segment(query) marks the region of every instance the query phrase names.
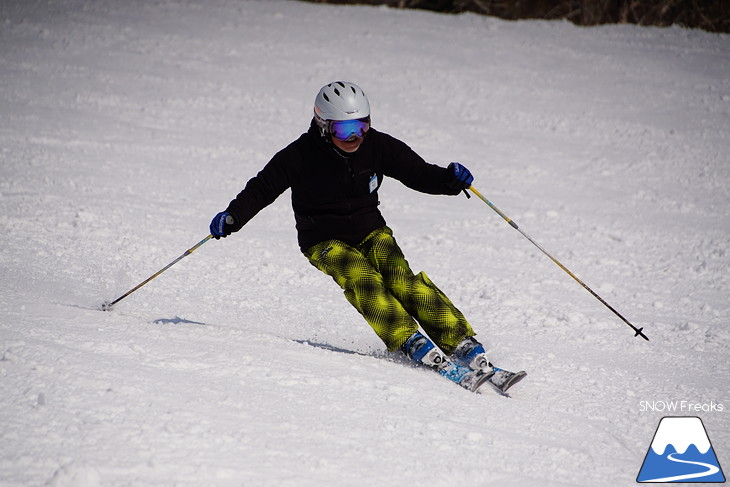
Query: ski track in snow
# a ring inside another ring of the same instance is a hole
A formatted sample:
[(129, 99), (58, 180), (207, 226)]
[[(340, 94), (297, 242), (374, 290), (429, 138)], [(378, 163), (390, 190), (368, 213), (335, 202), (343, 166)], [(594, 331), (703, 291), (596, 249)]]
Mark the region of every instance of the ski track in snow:
[[(730, 37), (689, 30), (614, 26), (583, 29), (564, 22), (509, 22), (473, 15), (451, 16), (373, 7), (337, 7), (284, 1), (132, 2), (61, 0), (53, 2), (3, 2), (0, 14), (0, 308), (0, 485), (384, 485), (605, 486), (632, 485), (662, 412), (639, 412), (640, 401), (681, 400), (728, 405), (730, 290)], [(651, 338), (647, 344), (479, 201), (417, 194), (388, 179), (381, 190), (382, 210), (415, 270), (425, 270), (467, 315), (498, 365), (529, 373), (508, 399), (492, 394), (472, 395), (421, 368), (414, 368), (389, 355), (330, 279), (314, 270), (299, 253), (287, 193), (235, 236), (207, 244), (106, 313), (95, 310), (103, 300), (115, 299), (207, 235), (209, 222), (276, 151), (307, 129), (316, 90), (333, 79), (354, 80), (369, 93), (375, 126), (404, 140), (432, 163), (460, 160), (476, 174), (475, 187)], [(730, 422), (726, 413), (701, 413), (721, 464), (730, 465)]]
[(721, 470), (714, 465), (706, 463), (679, 459), (673, 457), (678, 453), (668, 454), (667, 458), (671, 461), (679, 463), (694, 465), (707, 468), (707, 470), (702, 472), (654, 479), (650, 482), (677, 482), (683, 480), (687, 480), (705, 477), (713, 475)]

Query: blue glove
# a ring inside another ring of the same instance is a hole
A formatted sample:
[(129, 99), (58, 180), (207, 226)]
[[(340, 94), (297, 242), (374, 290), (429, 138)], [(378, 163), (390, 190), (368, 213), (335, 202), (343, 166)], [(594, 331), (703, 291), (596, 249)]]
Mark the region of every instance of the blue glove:
[(212, 220), (210, 226), (210, 232), (212, 236), (216, 239), (224, 238), (232, 233), (231, 225), (233, 225), (234, 221), (233, 217), (227, 212), (219, 212)]
[(456, 162), (451, 162), (448, 167), (448, 177), (446, 185), (450, 188), (457, 192), (468, 189), (473, 181), (474, 178), (470, 171), (464, 166)]

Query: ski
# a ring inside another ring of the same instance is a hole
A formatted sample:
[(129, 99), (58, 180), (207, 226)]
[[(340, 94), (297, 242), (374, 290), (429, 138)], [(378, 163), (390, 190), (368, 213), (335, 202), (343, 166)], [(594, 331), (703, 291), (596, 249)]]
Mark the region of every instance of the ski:
[(447, 379), (468, 390), (477, 393), (482, 386), (488, 382), (492, 375), (491, 373), (486, 373), (480, 370), (474, 370), (468, 367), (463, 366), (447, 360), (440, 365), (434, 368), (438, 373)]
[(483, 346), (479, 341), (472, 336), (470, 336), (461, 341), (448, 359), (474, 371), (479, 371), (487, 376), (486, 380), (496, 391), (502, 395), (507, 396), (507, 390), (520, 381), (527, 375), (524, 371), (514, 372), (499, 368), (490, 363)]
[[(433, 366), (420, 363), (407, 362), (413, 365), (430, 369), (463, 388), (472, 392), (481, 394), (487, 385), (502, 396), (509, 397), (507, 390), (527, 376), (525, 371), (513, 372), (496, 367), (486, 371), (479, 369), (474, 369), (447, 359), (439, 365)], [(377, 356), (340, 348), (328, 344), (315, 342), (306, 340), (292, 340), (298, 343), (334, 352), (367, 356), (377, 358)]]
[(494, 367), (494, 371), (489, 377), (487, 381), (492, 388), (500, 394), (508, 397), (507, 391), (513, 386), (525, 378), (527, 374), (525, 371), (513, 372), (498, 368), (499, 367)]

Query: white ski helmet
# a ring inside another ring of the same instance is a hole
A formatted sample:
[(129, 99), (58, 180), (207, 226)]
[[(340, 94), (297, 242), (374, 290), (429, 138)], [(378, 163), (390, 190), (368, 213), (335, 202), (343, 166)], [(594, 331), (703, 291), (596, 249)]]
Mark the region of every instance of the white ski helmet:
[(353, 83), (341, 81), (336, 81), (322, 87), (316, 97), (314, 107), (315, 121), (322, 131), (323, 135), (325, 134), (328, 121), (338, 121), (362, 119), (370, 116), (370, 108), (368, 98), (362, 89)]

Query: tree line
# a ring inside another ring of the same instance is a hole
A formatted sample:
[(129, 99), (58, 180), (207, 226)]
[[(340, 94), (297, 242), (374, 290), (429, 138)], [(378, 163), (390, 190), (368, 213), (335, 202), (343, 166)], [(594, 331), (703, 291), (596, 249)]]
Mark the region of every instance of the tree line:
[(591, 26), (605, 24), (634, 24), (648, 26), (663, 26), (678, 25), (688, 28), (696, 28), (719, 33), (730, 33), (730, 0), (304, 0), (314, 3), (385, 5), (393, 7), (423, 9), (445, 13), (455, 13), (472, 12), (510, 20), (527, 19), (543, 19), (552, 20), (565, 19), (581, 26)]

